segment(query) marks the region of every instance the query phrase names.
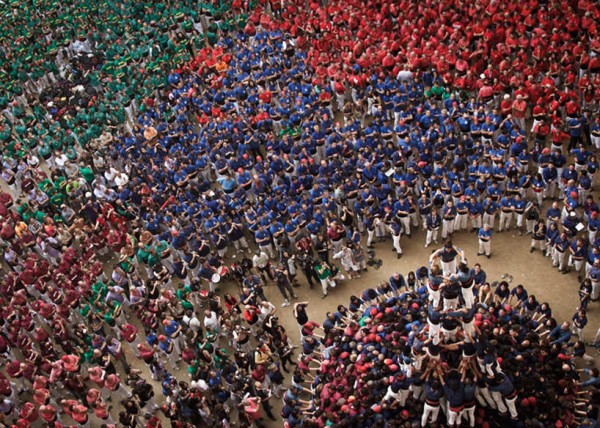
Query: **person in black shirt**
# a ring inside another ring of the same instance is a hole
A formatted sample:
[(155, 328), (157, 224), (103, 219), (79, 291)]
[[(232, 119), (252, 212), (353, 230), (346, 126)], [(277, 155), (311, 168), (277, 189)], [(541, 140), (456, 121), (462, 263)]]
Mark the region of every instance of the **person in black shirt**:
[(312, 255), (307, 253), (299, 253), (296, 255), (296, 259), (303, 273), (307, 280), (310, 289), (314, 288), (315, 281), (320, 284), (320, 280), (314, 268), (315, 264), (315, 261)]
[(330, 245), (327, 240), (323, 235), (317, 235), (317, 239), (315, 244), (315, 248), (319, 257), (326, 263), (329, 265), (329, 253)]
[(306, 311), (306, 307), (307, 307), (309, 303), (307, 302), (298, 302), (294, 304), (293, 311), (294, 316), (300, 327), (300, 329), (309, 321), (308, 316)]
[(254, 396), (258, 397), (261, 401), (262, 406), (267, 416), (273, 421), (277, 420), (272, 412), (272, 407), (269, 402), (270, 397), (272, 396), (270, 392), (262, 388), (261, 382), (256, 381), (254, 384)]

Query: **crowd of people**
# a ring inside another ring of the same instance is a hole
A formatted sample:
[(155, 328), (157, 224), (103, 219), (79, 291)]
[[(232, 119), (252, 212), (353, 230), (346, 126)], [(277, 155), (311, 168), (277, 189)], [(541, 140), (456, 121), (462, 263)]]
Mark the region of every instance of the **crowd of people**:
[[(548, 302), (540, 302), (521, 285), (511, 286), (512, 278), (508, 273), (501, 281), (490, 282), (480, 264), (468, 267), (464, 252), (449, 242), (433, 253), (428, 266), (422, 266), (404, 276), (398, 272), (374, 288), (368, 288), (360, 296), (352, 296), (348, 305), (340, 305), (320, 323), (308, 320), (305, 303), (299, 303), (295, 313), (301, 326), (302, 352), (290, 387), (284, 396), (283, 415), (288, 417), (289, 426), (324, 426), (434, 426), (517, 426), (526, 427), (571, 426), (596, 426), (598, 391), (587, 387), (598, 384), (598, 369), (576, 369), (577, 360), (594, 361), (586, 352), (580, 329), (569, 323), (556, 321)], [(301, 400), (306, 394), (311, 400)]]
[[(88, 4), (21, 2), (4, 15), (6, 34), (0, 38), (2, 141), (1, 246), (5, 263), (1, 295), (2, 413), (7, 426), (95, 424), (156, 427), (163, 423), (159, 411), (175, 426), (262, 425), (262, 413), (289, 426), (433, 426), (440, 417), (448, 426), (516, 423), (525, 426), (593, 424), (597, 418), (596, 369), (588, 370), (583, 383), (573, 363), (578, 356), (590, 361), (582, 338), (589, 302), (600, 298), (599, 208), (591, 192), (599, 164), (600, 7), (589, 1), (476, 2), (299, 2), (145, 3), (98, 1)], [(492, 235), (512, 229), (531, 236), (531, 252), (540, 249), (561, 272), (577, 271), (581, 304), (570, 324), (556, 321), (547, 302), (540, 303), (520, 285), (488, 283), (479, 266), (468, 267), (464, 254), (450, 242), (455, 233), (475, 231), (481, 256), (493, 257)], [(403, 255), (401, 242), (422, 230), (425, 247), (444, 243), (427, 265), (404, 277), (399, 273), (329, 314), (322, 325), (310, 320), (294, 289), (304, 283), (324, 299), (339, 282), (358, 278), (368, 266), (380, 267), (372, 248)], [(301, 344), (290, 339), (263, 288), (273, 283), (301, 326)], [(223, 293), (218, 286), (229, 279), (239, 284), (239, 293)], [(283, 399), (281, 415), (273, 414), (271, 396)], [(149, 370), (135, 369), (132, 358), (142, 360)], [(290, 387), (283, 373), (292, 371)]]

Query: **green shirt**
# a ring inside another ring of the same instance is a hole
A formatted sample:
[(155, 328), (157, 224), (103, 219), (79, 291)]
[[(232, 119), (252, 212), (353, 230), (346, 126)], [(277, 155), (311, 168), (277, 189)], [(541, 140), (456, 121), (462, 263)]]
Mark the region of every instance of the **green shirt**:
[(86, 166), (82, 166), (84, 167), (80, 167), (80, 172), (86, 181), (86, 182), (91, 183), (94, 181), (95, 177), (94, 173), (91, 168), (90, 168)]

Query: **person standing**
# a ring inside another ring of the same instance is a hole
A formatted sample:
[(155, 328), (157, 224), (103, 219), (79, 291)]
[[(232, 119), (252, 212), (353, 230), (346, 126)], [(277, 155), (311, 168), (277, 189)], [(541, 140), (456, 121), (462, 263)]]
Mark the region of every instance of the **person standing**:
[(543, 220), (538, 220), (533, 228), (532, 233), (532, 239), (531, 243), (530, 252), (531, 254), (535, 249), (535, 248), (539, 246), (539, 248), (544, 254), (546, 251), (546, 226)]
[(501, 197), (500, 206), (500, 218), (498, 232), (502, 232), (504, 228), (508, 231), (510, 228), (510, 224), (513, 216), (514, 206), (514, 201), (512, 197), (508, 196)]
[(255, 395), (260, 401), (262, 405), (263, 411), (264, 409), (266, 415), (273, 421), (277, 420), (272, 412), (273, 409), (269, 401), (272, 395), (270, 391), (261, 384), (261, 382), (255, 381), (254, 385), (254, 389)]
[(409, 201), (404, 195), (400, 195), (398, 201), (395, 202), (393, 208), (396, 218), (401, 225), (401, 230), (407, 237), (411, 237), (410, 226), (410, 219), (409, 215), (411, 206)]
[(514, 203), (512, 207), (516, 220), (516, 229), (521, 237), (523, 233), (523, 221), (526, 204), (522, 197), (520, 193), (517, 193), (514, 197)]
[(575, 336), (576, 334), (580, 341), (584, 341), (584, 337), (583, 330), (588, 323), (588, 319), (586, 314), (586, 310), (582, 308), (579, 308), (572, 318), (573, 323), (572, 326), (572, 331)]
[(246, 239), (244, 235), (244, 229), (241, 223), (228, 218), (226, 227), (229, 241), (233, 243), (235, 248), (238, 252), (242, 253), (249, 250), (249, 247)]
[(566, 252), (570, 245), (570, 243), (566, 233), (563, 232), (554, 242), (554, 247), (552, 252), (552, 256), (553, 266), (559, 268), (559, 272), (561, 272), (564, 274), (568, 273), (566, 265)]
[(471, 225), (472, 227), (471, 232), (478, 231), (482, 226), (482, 216), (484, 207), (476, 198), (472, 196), (469, 203), (469, 217), (471, 220)]
[(442, 211), (442, 239), (445, 239), (454, 232), (455, 221), (457, 213), (456, 207), (454, 205), (453, 201), (449, 200), (443, 208)]
[(401, 273), (397, 272), (395, 272), (389, 279), (389, 283), (393, 293), (396, 298), (399, 294), (399, 290), (400, 291), (407, 288), (407, 285), (404, 277)]
[(456, 204), (455, 204), (457, 212), (454, 227), (454, 231), (458, 231), (463, 230), (467, 228), (467, 223), (469, 212), (469, 204), (467, 200), (465, 195), (461, 195)]
[(306, 278), (311, 290), (314, 286), (315, 281), (320, 281), (314, 269), (315, 261), (312, 255), (307, 253), (298, 253), (296, 256), (296, 260), (297, 260), (301, 270)]
[(265, 251), (258, 248), (255, 254), (252, 259), (253, 266), (258, 270), (261, 276), (264, 283), (267, 284), (267, 276), (272, 280), (274, 280), (271, 263), (270, 264), (269, 258)]
[(460, 254), (462, 261), (466, 263), (464, 253), (461, 249), (454, 246), (451, 241), (447, 241), (443, 248), (436, 250), (430, 257), (430, 265), (435, 259), (440, 258), (441, 262), (442, 269), (444, 277), (446, 277), (452, 274), (456, 273), (456, 266), (457, 268), (456, 257)]
[(427, 217), (432, 211), (432, 203), (425, 193), (422, 193), (418, 201), (418, 205), (420, 218), (424, 229), (426, 229), (426, 223)]
[(483, 223), (487, 224), (492, 228), (494, 228), (495, 220), (497, 212), (500, 210), (500, 206), (498, 202), (494, 201), (493, 196), (488, 196), (484, 204), (483, 215)]
[(467, 309), (471, 309), (474, 304), (474, 295), (473, 288), (474, 290), (476, 272), (474, 269), (470, 269), (465, 263), (461, 263), (458, 265), (457, 280), (460, 284), (461, 290), (461, 294), (463, 298), (464, 304)]
[(324, 260), (318, 260), (315, 266), (315, 270), (320, 281), (322, 286), (322, 294), (321, 298), (324, 299), (328, 294), (328, 288), (332, 288), (336, 286), (335, 281), (331, 277), (331, 271), (329, 266)]
[(591, 282), (592, 289), (590, 299), (595, 302), (600, 296), (600, 258), (597, 259), (595, 259), (592, 267), (587, 275)]
[(308, 315), (306, 311), (306, 307), (308, 306), (309, 302), (296, 302), (293, 307), (293, 314), (299, 326), (300, 332), (304, 326), (309, 320)]
[(284, 299), (284, 303), (282, 303), (282, 307), (286, 307), (290, 306), (289, 299), (297, 297), (292, 288), (289, 278), (288, 272), (283, 264), (279, 264), (274, 271), (275, 279), (277, 285)]
[(533, 201), (528, 201), (526, 205), (524, 213), (525, 213), (526, 225), (527, 234), (532, 234), (536, 225), (540, 218), (540, 209), (537, 203)]
[(512, 419), (517, 419), (518, 415), (515, 404), (517, 397), (517, 392), (508, 376), (499, 372), (489, 383), (489, 388), (491, 395), (494, 400), (501, 415), (509, 413)]
[(584, 238), (580, 238), (572, 241), (568, 249), (570, 253), (569, 256), (569, 261), (568, 265), (574, 268), (578, 276), (578, 281), (582, 280), (581, 274), (581, 270), (588, 253), (588, 247), (587, 242)]
[(443, 393), (440, 383), (436, 380), (431, 381), (427, 380), (424, 385), (425, 395), (425, 402), (423, 412), (421, 419), (421, 426), (428, 426), (429, 420), (435, 423), (439, 414), (440, 406), (440, 399)]
[(448, 377), (439, 376), (439, 380), (442, 386), (447, 403), (447, 407), (446, 411), (448, 426), (453, 427), (460, 426), (460, 423), (464, 407), (464, 388), (460, 379), (460, 374), (455, 371), (449, 373)]
[(275, 258), (275, 253), (272, 244), (272, 240), (270, 232), (261, 224), (259, 224), (258, 229), (255, 233), (255, 241), (260, 251), (266, 254), (267, 252), (271, 258)]
[(402, 230), (401, 218), (396, 218), (391, 221), (391, 223), (388, 227), (392, 235), (393, 248), (397, 254), (397, 258), (400, 259), (403, 253), (401, 248), (400, 241)]
[(440, 216), (435, 208), (432, 208), (430, 213), (426, 215), (425, 225), (427, 231), (426, 235), (425, 248), (426, 248), (430, 245), (432, 241), (437, 245), (437, 238), (440, 225), (442, 221)]
[(489, 225), (487, 223), (478, 231), (479, 249), (477, 255), (480, 256), (484, 254), (489, 258), (491, 258), (491, 241), (492, 231)]
[(345, 240), (345, 231), (342, 225), (336, 221), (332, 221), (331, 225), (327, 231), (327, 237), (331, 243), (333, 247), (333, 252), (335, 253), (339, 252), (342, 248), (344, 244)]
[(326, 263), (329, 263), (329, 250), (332, 248), (326, 237), (321, 234), (318, 234), (315, 244), (315, 249), (319, 258)]

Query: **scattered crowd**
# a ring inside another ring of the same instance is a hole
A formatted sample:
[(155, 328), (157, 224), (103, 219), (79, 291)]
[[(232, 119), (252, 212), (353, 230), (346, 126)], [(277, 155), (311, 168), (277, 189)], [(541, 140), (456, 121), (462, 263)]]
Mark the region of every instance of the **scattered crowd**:
[[(597, 384), (595, 368), (582, 383), (572, 361), (586, 357), (583, 335), (589, 302), (600, 298), (599, 207), (591, 194), (600, 150), (598, 4), (583, 0), (566, 5), (558, 0), (504, 3), (328, 1), (280, 3), (276, 0), (257, 4), (145, 3), (96, 1), (89, 5), (21, 2), (7, 14), (0, 45), (2, 96), (2, 179), (7, 187), (0, 195), (0, 237), (6, 272), (2, 278), (0, 351), (5, 371), (0, 380), (5, 425), (69, 424), (68, 416), (79, 425), (161, 426), (158, 410), (176, 426), (229, 425), (236, 417), (242, 426), (262, 425), (262, 414), (291, 426), (432, 425), (443, 413), (449, 426), (504, 423), (510, 418), (525, 426), (572, 426), (578, 417), (590, 424), (597, 418), (597, 395), (582, 388)], [(488, 283), (480, 267), (469, 268), (463, 253), (449, 242), (456, 232), (472, 230), (479, 241), (479, 255), (493, 258), (492, 235), (513, 229), (531, 236), (531, 252), (540, 249), (561, 272), (577, 271), (581, 304), (569, 325), (555, 321), (548, 303), (540, 303), (521, 286)], [(340, 281), (358, 278), (368, 266), (380, 267), (372, 248), (385, 240), (400, 259), (403, 241), (421, 229), (425, 232), (425, 246), (445, 242), (428, 265), (366, 291), (319, 324), (310, 321), (294, 289), (304, 282), (324, 299)], [(291, 342), (263, 288), (274, 283), (301, 326), (300, 349)], [(132, 357), (142, 360), (162, 390), (132, 366)], [(222, 293), (219, 286), (230, 279), (239, 284), (239, 293)], [(272, 414), (271, 396), (284, 400), (281, 415)], [(290, 388), (283, 386), (287, 371), (293, 371)]]

